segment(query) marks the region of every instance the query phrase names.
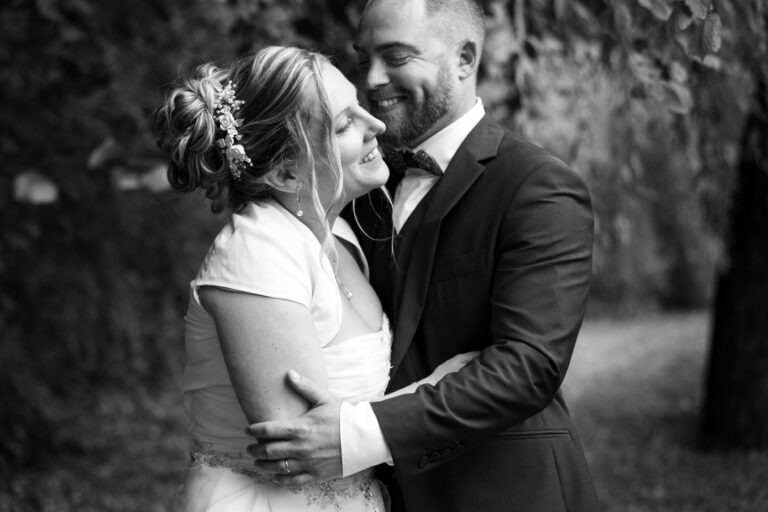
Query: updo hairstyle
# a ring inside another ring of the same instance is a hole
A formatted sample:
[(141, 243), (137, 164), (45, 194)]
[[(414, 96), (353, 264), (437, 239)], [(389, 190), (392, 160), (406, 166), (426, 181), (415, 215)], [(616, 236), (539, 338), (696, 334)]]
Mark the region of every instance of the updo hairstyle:
[[(201, 65), (188, 77), (179, 79), (169, 92), (165, 102), (154, 113), (159, 135), (158, 146), (169, 155), (168, 178), (172, 188), (183, 191), (204, 190), (214, 213), (226, 208), (236, 212), (251, 201), (257, 202), (270, 196), (272, 190), (265, 179), (272, 174), (296, 168), (299, 162), (309, 168), (314, 208), (325, 218), (317, 193), (315, 167), (316, 155), (322, 156), (335, 183), (335, 201), (339, 201), (342, 191), (341, 172), (333, 136), (333, 122), (328, 99), (321, 81), (321, 65), (330, 63), (325, 56), (299, 48), (270, 46), (240, 58), (228, 69), (221, 69), (212, 64)], [(235, 117), (243, 122), (237, 129), (242, 138), (236, 142), (242, 145), (253, 165), (243, 166), (239, 180), (233, 177), (221, 148), (214, 143), (225, 135), (218, 125), (214, 113), (216, 102), (223, 88), (231, 80), (235, 86), (236, 99), (243, 102)], [(318, 127), (316, 140), (311, 136), (310, 123), (314, 120)]]

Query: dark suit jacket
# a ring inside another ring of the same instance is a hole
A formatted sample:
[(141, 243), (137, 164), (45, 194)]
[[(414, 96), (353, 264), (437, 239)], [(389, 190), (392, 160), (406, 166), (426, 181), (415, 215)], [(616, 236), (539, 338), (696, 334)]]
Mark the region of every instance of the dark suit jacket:
[[(482, 349), (482, 354), (461, 371), (445, 377), (436, 387), (422, 385), (417, 392), (371, 404), (394, 459), (396, 477), (408, 512), (469, 511), (593, 512), (599, 508), (584, 456), (559, 389), (565, 375), (584, 313), (591, 271), (593, 224), (589, 192), (580, 177), (554, 156), (505, 132), (487, 114), (462, 144), (445, 173), (394, 240), (375, 241), (359, 235), (372, 264), (372, 282), (395, 326), (390, 389), (397, 389), (429, 374), (436, 366), (458, 353)], [(365, 232), (379, 239), (391, 234), (390, 211), (376, 193), (356, 201), (356, 215)], [(389, 185), (393, 190), (398, 178), (393, 176)]]

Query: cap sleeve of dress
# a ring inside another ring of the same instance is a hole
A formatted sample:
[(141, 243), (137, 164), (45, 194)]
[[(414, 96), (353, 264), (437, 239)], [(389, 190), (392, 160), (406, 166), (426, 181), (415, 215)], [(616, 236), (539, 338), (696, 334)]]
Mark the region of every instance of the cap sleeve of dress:
[(269, 202), (260, 205), (250, 204), (242, 212), (234, 214), (215, 239), (206, 256), (196, 277), (191, 283), (192, 298), (200, 306), (198, 291), (201, 286), (213, 286), (236, 291), (292, 301), (307, 307), (320, 342), (324, 345), (331, 341), (341, 325), (341, 298), (330, 262), (323, 252), (321, 245), (311, 231), (278, 204)]
[(254, 205), (243, 213), (233, 215), (230, 221), (217, 236), (208, 252), (196, 278), (192, 283), (195, 300), (199, 301), (197, 292), (200, 286), (214, 286), (231, 290), (288, 300), (310, 307), (317, 272), (320, 268), (321, 253), (274, 208)]

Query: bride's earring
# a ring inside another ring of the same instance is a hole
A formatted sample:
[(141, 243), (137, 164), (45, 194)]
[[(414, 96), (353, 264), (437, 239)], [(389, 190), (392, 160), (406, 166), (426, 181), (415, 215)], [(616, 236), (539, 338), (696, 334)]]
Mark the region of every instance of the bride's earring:
[(296, 189), (297, 207), (296, 216), (298, 217), (302, 217), (304, 213), (302, 209), (301, 204), (300, 191), (302, 187), (302, 183), (298, 183)]

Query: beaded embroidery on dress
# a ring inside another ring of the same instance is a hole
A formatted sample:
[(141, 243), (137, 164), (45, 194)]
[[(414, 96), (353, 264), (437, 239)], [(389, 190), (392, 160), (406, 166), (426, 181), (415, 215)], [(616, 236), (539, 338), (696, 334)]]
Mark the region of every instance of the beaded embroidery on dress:
[[(229, 499), (235, 498), (225, 510), (274, 511), (303, 510), (361, 511), (372, 512), (385, 512), (386, 508), (379, 484), (371, 478), (371, 471), (362, 472), (346, 478), (316, 483), (296, 488), (283, 489), (274, 487), (270, 482), (260, 478), (253, 469), (253, 459), (246, 454), (231, 454), (213, 451), (200, 443), (192, 442), (189, 470), (204, 472), (217, 469), (232, 472), (234, 479), (248, 478), (253, 483), (243, 492), (229, 494)], [(250, 506), (246, 508), (234, 508), (230, 506), (239, 502), (250, 492), (260, 495), (261, 499), (254, 503), (260, 503), (265, 500), (270, 504), (268, 508)], [(196, 508), (190, 509), (190, 503), (183, 503), (179, 499), (174, 510), (200, 510)], [(281, 501), (283, 506), (276, 507)]]

